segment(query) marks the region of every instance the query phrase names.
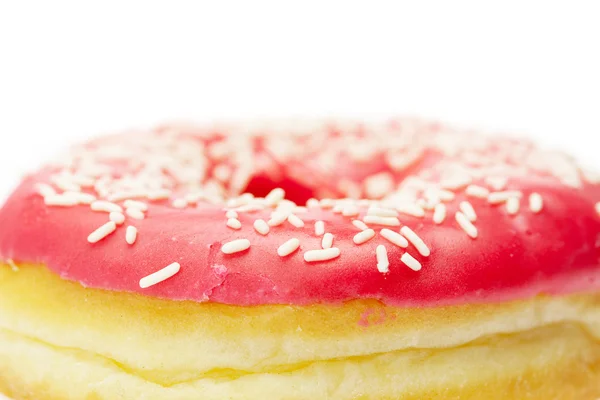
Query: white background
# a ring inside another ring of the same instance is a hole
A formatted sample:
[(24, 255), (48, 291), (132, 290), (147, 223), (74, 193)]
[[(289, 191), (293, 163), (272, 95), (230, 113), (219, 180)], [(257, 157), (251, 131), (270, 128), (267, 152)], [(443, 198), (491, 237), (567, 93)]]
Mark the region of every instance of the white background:
[(600, 131), (600, 6), (599, 2), (471, 1), (356, 2), (346, 1), (276, 1), (204, 2), (162, 1), (36, 2), (0, 0), (0, 197), (21, 175), (69, 143), (102, 132), (178, 119), (202, 121), (215, 119), (281, 116), (356, 116), (369, 118), (409, 114), (445, 120), (467, 126), (532, 135), (554, 147), (562, 147), (596, 164)]

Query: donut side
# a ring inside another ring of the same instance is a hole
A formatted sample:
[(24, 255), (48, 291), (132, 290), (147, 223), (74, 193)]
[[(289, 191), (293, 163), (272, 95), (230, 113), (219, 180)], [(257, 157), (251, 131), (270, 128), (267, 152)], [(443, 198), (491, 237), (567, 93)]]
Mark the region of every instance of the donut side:
[(145, 397), (149, 399), (227, 398), (244, 399), (268, 394), (272, 398), (395, 398), (469, 398), (473, 399), (532, 398), (588, 399), (600, 395), (600, 298), (596, 295), (543, 297), (500, 304), (452, 306), (437, 308), (410, 308), (387, 306), (375, 300), (359, 300), (337, 305), (292, 306), (270, 305), (247, 307), (163, 300), (132, 294), (85, 288), (76, 283), (64, 281), (40, 265), (1, 266), (0, 275), (0, 390), (15, 398), (58, 399), (105, 399)]

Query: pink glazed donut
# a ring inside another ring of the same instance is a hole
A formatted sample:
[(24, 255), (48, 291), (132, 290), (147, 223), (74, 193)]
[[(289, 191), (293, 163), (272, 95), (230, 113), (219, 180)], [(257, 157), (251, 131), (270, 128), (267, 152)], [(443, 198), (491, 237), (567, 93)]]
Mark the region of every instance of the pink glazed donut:
[(563, 153), (545, 151), (522, 139), (488, 136), (421, 120), (400, 119), (380, 124), (317, 121), (205, 126), (167, 125), (154, 130), (102, 137), (78, 146), (23, 180), (0, 211), (0, 372), (0, 391), (17, 399), (393, 399), (507, 399), (594, 399), (600, 395), (600, 177)]

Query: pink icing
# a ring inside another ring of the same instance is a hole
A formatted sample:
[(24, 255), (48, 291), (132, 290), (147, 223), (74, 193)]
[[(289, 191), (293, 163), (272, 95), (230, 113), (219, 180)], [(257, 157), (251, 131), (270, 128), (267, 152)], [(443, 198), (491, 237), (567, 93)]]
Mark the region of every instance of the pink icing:
[[(145, 295), (176, 300), (209, 301), (237, 305), (334, 303), (352, 299), (373, 298), (392, 305), (426, 306), (503, 301), (528, 297), (540, 294), (561, 294), (598, 290), (600, 286), (600, 218), (594, 207), (600, 199), (600, 187), (582, 178), (577, 188), (560, 183), (555, 174), (528, 168), (524, 173), (516, 173), (509, 178), (508, 189), (522, 191), (521, 210), (515, 215), (509, 215), (503, 205), (490, 205), (487, 200), (466, 196), (464, 188), (454, 190), (457, 198), (447, 203), (448, 217), (440, 225), (433, 223), (430, 209), (423, 218), (400, 215), (401, 224), (411, 227), (431, 249), (431, 255), (423, 258), (412, 244), (406, 249), (395, 246), (379, 235), (359, 247), (351, 240), (358, 231), (349, 221), (366, 215), (366, 207), (360, 207), (360, 216), (346, 217), (329, 209), (311, 208), (299, 215), (306, 224), (302, 229), (287, 223), (272, 227), (265, 237), (252, 229), (255, 219), (269, 220), (271, 209), (238, 214), (243, 227), (237, 231), (227, 227), (223, 203), (217, 205), (201, 200), (197, 206), (180, 209), (173, 208), (168, 201), (150, 201), (145, 220), (129, 220), (114, 233), (95, 244), (86, 242), (88, 234), (107, 221), (107, 213), (90, 211), (89, 205), (55, 207), (46, 205), (36, 186), (40, 182), (47, 182), (57, 167), (45, 167), (22, 182), (0, 211), (0, 258), (18, 261), (42, 263), (65, 279), (76, 281), (87, 287), (141, 293)], [(310, 196), (340, 195), (337, 184), (343, 177), (357, 183), (378, 172), (390, 172), (398, 182), (437, 163), (456, 157), (428, 147), (421, 158), (400, 171), (390, 168), (379, 149), (366, 161), (359, 162), (325, 147), (283, 161), (254, 145), (256, 159), (262, 159), (261, 171), (254, 171), (249, 188), (257, 194), (276, 184), (284, 184), (293, 200), (305, 200)], [(335, 235), (334, 246), (341, 250), (340, 257), (324, 262), (306, 263), (301, 255), (306, 251), (321, 248), (321, 238), (314, 233), (314, 223), (323, 220), (327, 231)], [(462, 200), (470, 201), (477, 213), (478, 238), (470, 239), (455, 221), (454, 214)], [(182, 270), (173, 277), (146, 289), (140, 289), (139, 279), (173, 262), (179, 262)], [(252, 243), (248, 250), (230, 255), (221, 253), (222, 243), (245, 237)], [(390, 262), (389, 273), (380, 273), (376, 266), (375, 249), (380, 243), (386, 246)], [(277, 255), (277, 247), (293, 236), (301, 241), (301, 248), (285, 258)], [(545, 202), (542, 211), (534, 214), (527, 206), (528, 195), (539, 192)], [(399, 260), (406, 250), (420, 262), (423, 268), (416, 273)], [(329, 152), (335, 159), (336, 170), (327, 169), (317, 162), (319, 151)], [(134, 245), (125, 242), (125, 225), (134, 224), (140, 232)], [(499, 154), (498, 144), (503, 140), (491, 139), (482, 152), (486, 157)], [(198, 132), (198, 140), (206, 140), (206, 132)], [(427, 125), (429, 135), (440, 129)], [(456, 141), (466, 141), (465, 137), (456, 134)], [(482, 176), (473, 182), (484, 185)], [(376, 232), (385, 226), (372, 225)], [(160, 130), (146, 135), (159, 135)], [(251, 140), (263, 140), (258, 135)]]

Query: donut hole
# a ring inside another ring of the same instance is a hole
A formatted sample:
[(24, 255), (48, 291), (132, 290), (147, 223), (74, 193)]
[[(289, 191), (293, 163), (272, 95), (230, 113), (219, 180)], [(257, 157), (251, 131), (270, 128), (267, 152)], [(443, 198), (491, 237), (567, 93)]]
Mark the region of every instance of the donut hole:
[(252, 194), (256, 197), (264, 197), (272, 190), (276, 188), (282, 188), (286, 193), (286, 199), (294, 202), (298, 205), (304, 205), (308, 199), (315, 197), (315, 190), (289, 177), (284, 176), (277, 180), (275, 180), (266, 175), (257, 175), (250, 180), (244, 191)]

